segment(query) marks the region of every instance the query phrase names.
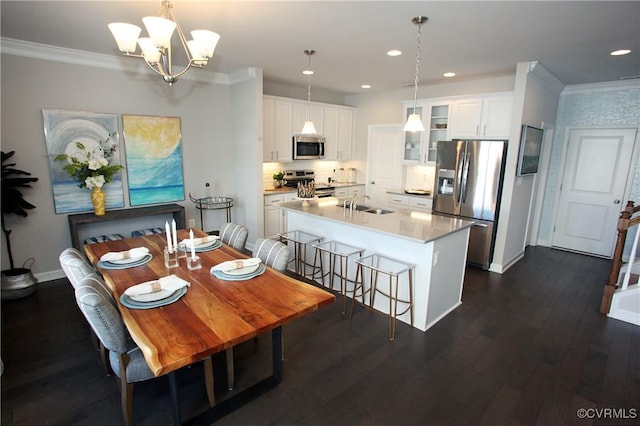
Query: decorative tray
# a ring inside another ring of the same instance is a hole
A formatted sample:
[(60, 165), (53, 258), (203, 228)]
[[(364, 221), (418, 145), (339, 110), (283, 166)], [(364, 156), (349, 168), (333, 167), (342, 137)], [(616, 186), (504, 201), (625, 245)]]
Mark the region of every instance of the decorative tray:
[(431, 195), (431, 191), (418, 189), (407, 189), (403, 191), (407, 194), (418, 195)]

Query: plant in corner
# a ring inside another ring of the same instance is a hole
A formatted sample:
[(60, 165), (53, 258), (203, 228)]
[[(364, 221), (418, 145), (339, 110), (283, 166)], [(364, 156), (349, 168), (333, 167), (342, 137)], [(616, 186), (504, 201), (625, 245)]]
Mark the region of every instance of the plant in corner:
[(273, 174), (274, 186), (275, 188), (279, 188), (283, 186), (286, 182), (284, 179), (285, 174), (284, 171), (278, 171)]
[(39, 180), (35, 177), (30, 177), (31, 173), (15, 168), (16, 163), (6, 163), (15, 153), (15, 151), (6, 152), (2, 151), (1, 156), (2, 171), (1, 175), (2, 205), (1, 227), (5, 237), (10, 269), (2, 270), (2, 298), (7, 299), (23, 297), (33, 293), (37, 282), (26, 265), (29, 260), (20, 268), (15, 268), (10, 237), (12, 230), (6, 228), (5, 215), (15, 214), (24, 217), (28, 216), (28, 210), (36, 207), (24, 199), (21, 188), (31, 188), (30, 184)]

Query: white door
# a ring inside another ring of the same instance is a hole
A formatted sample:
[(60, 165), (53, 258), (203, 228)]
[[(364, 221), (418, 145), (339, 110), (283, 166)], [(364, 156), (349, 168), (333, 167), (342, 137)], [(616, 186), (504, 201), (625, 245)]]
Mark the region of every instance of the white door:
[(570, 131), (564, 172), (552, 242), (552, 246), (611, 258), (617, 232), (617, 220), (624, 205), (625, 186), (628, 178), (636, 133), (636, 129), (580, 129)]
[(372, 197), (368, 204), (377, 206), (386, 205), (386, 192), (390, 190), (397, 190), (402, 188), (402, 162), (404, 133), (402, 129), (402, 125), (369, 125), (368, 148), (368, 168), (367, 172), (368, 182), (368, 187), (367, 194)]

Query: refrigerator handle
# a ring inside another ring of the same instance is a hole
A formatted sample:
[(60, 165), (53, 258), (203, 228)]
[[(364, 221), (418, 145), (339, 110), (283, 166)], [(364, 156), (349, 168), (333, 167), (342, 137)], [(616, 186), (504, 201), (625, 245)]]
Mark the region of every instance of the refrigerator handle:
[(462, 177), (462, 182), (461, 197), (462, 203), (466, 203), (466, 199), (468, 175), (470, 159), (470, 153), (466, 153), (463, 170)]
[(461, 202), (462, 196), (463, 174), (464, 166), (465, 154), (463, 151), (459, 156), (458, 166), (458, 170), (456, 170), (456, 178), (457, 182), (455, 182), (455, 187), (454, 189), (458, 192), (454, 196), (455, 201), (459, 204)]

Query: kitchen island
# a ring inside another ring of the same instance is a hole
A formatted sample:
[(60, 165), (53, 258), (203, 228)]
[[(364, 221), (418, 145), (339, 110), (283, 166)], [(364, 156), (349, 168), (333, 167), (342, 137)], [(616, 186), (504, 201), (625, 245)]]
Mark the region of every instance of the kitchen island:
[[(425, 331), (461, 304), (462, 290), (465, 272), (469, 233), (472, 221), (407, 210), (381, 214), (345, 209), (339, 198), (325, 198), (306, 203), (299, 201), (280, 204), (287, 214), (287, 231), (300, 230), (323, 237), (325, 241), (333, 240), (366, 249), (365, 255), (376, 253), (415, 264), (414, 283), (414, 327)], [(375, 298), (375, 309), (388, 314), (388, 298), (379, 294)], [(410, 317), (408, 312), (397, 319), (410, 324)], [(349, 277), (355, 277), (355, 266), (350, 266)], [(310, 248), (306, 259), (313, 259), (314, 252)], [(409, 288), (402, 281), (402, 276), (400, 289)]]

